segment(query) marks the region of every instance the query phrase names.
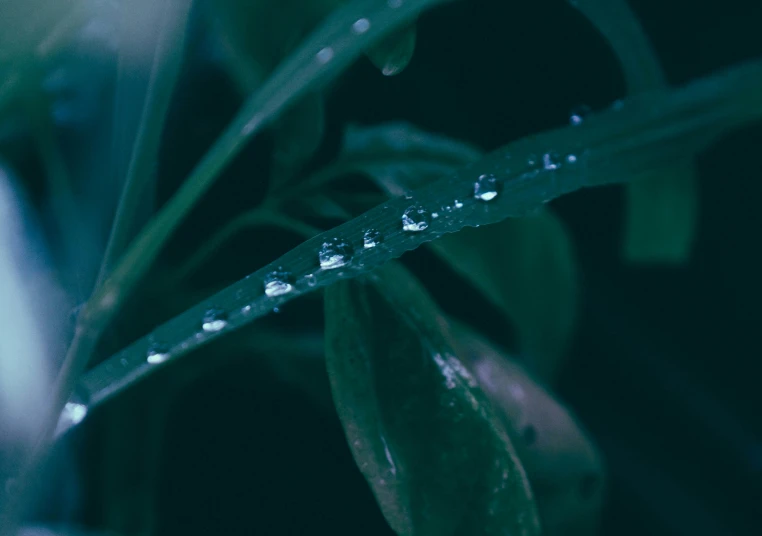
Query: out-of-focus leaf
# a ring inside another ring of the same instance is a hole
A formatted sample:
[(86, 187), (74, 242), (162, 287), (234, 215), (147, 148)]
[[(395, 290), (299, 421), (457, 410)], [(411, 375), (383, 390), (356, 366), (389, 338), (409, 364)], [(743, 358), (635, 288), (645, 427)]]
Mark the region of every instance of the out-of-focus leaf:
[(286, 0), (275, 2), (268, 0), (216, 0), (208, 3), (219, 23), (224, 38), (229, 44), (233, 52), (254, 74), (255, 79), (262, 80), (299, 44), (304, 36), (324, 17), (345, 0)]
[(543, 210), (535, 216), (508, 220), (493, 225), (464, 229), (457, 233), (443, 236), (429, 245), (433, 250), (507, 315), (517, 328), (520, 346), (537, 374), (550, 382), (559, 372), (560, 360), (572, 336), (577, 307), (578, 277), (572, 242), (562, 222), (549, 210)]
[(51, 266), (51, 261), (38, 223), (12, 170), (0, 160), (0, 214), (2, 218), (0, 229), (0, 294), (4, 304), (0, 311), (0, 482), (4, 482), (8, 469), (13, 475), (17, 470), (18, 462), (17, 453), (26, 451), (39, 433), (43, 423), (51, 378), (50, 373), (58, 364), (53, 357), (64, 341), (68, 308), (64, 292), (59, 286)]
[(600, 520), (604, 487), (604, 466), (598, 450), (571, 413), (517, 363), (480, 336), (465, 326), (452, 324), (456, 347), (467, 363), (482, 388), (492, 400), (496, 412), (503, 420), (526, 470), (537, 502), (544, 534), (548, 536), (591, 536)]
[(472, 376), (448, 346), (436, 307), (419, 284), (400, 267), (391, 263), (372, 276), (375, 285), (344, 281), (326, 289), (326, 358), (334, 400), (355, 460), (369, 483), (389, 524), (401, 536), (515, 534), (539, 534), (539, 523), (528, 482), (508, 436)]
[[(690, 159), (677, 165), (653, 172), (646, 178), (626, 184), (627, 209), (623, 253), (625, 259), (636, 262), (671, 263), (684, 262), (689, 258), (694, 241), (698, 219), (698, 196), (694, 168)], [(573, 0), (572, 5), (588, 18), (591, 22), (610, 43), (621, 64), (629, 92), (635, 94), (667, 87), (666, 78), (657, 56), (637, 18), (626, 0)]]
[(286, 112), (279, 120), (276, 126), (275, 143), (271, 175), (270, 190), (276, 190), (284, 186), (312, 157), (319, 147), (322, 140), (324, 129), (324, 108), (322, 95), (314, 93), (307, 96)]
[(623, 252), (626, 259), (639, 262), (681, 263), (689, 258), (696, 237), (699, 206), (699, 197), (693, 164), (689, 162), (674, 166), (627, 185), (627, 217)]
[(381, 72), (386, 76), (392, 76), (401, 73), (407, 66), (411, 60), (414, 52), (416, 39), (416, 29), (415, 25), (411, 25), (395, 32), (394, 32), (373, 47), (366, 53), (368, 57)]
[[(504, 312), (517, 327), (522, 348), (534, 363), (535, 371), (547, 380), (554, 378), (560, 366), (560, 360), (573, 332), (577, 301), (577, 272), (571, 240), (561, 221), (550, 211), (540, 210), (531, 217), (506, 220), (496, 225), (464, 229), (458, 233), (444, 236), (430, 245), (433, 250)], [(364, 129), (356, 127), (347, 130), (341, 155), (344, 160), (369, 162), (358, 167), (391, 195), (399, 196), (479, 158), (479, 151), (465, 144), (440, 136), (429, 134), (403, 122)], [(455, 206), (440, 207), (442, 211), (453, 211)]]
[(445, 136), (424, 131), (409, 123), (401, 122), (390, 122), (369, 127), (349, 125), (346, 129), (339, 158), (345, 160), (391, 159), (404, 160), (420, 160), (453, 167), (461, 166), (477, 160), (483, 155), (481, 150), (464, 142), (454, 140)]

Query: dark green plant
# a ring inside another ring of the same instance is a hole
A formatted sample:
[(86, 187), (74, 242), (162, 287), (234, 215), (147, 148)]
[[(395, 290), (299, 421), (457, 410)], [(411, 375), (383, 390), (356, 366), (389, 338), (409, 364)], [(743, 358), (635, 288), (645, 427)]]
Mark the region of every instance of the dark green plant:
[[(164, 125), (182, 63), (190, 0), (144, 2), (154, 10), (151, 18), (146, 91), (134, 132), (128, 133), (131, 150), (119, 182), (124, 185), (92, 295), (78, 312), (74, 336), (51, 390), (50, 410), (30, 443), (2, 517), (3, 535), (15, 529), (54, 442), (96, 408), (165, 366), (182, 372), (181, 362), (194, 350), (253, 322), (298, 296), (325, 288), (326, 356), (331, 392), (352, 452), (390, 526), (400, 535), (469, 534), (570, 534), (594, 531), (600, 494), (590, 510), (573, 507), (567, 490), (585, 483), (599, 495), (604, 471), (597, 451), (567, 411), (540, 385), (552, 385), (574, 329), (578, 289), (575, 249), (562, 222), (545, 204), (578, 189), (618, 183), (626, 184), (628, 201), (624, 256), (633, 261), (678, 262), (688, 257), (695, 232), (697, 196), (691, 169), (695, 154), (724, 133), (762, 117), (762, 61), (751, 62), (670, 89), (643, 33), (624, 1), (577, 0), (573, 3), (608, 40), (623, 66), (630, 96), (606, 110), (577, 116), (573, 124), (512, 142), (486, 155), (468, 144), (423, 131), (405, 122), (347, 129), (336, 161), (312, 174), (303, 171), (324, 134), (323, 91), (363, 53), (386, 75), (398, 74), (410, 60), (416, 42), (415, 19), (441, 0), (372, 0), (274, 3), (225, 1), (206, 6), (225, 41), (229, 71), (247, 100), (172, 197), (143, 224), (137, 209), (153, 185)], [(168, 269), (167, 280), (186, 280), (229, 239), (252, 225), (278, 227), (302, 237), (302, 244), (238, 282), (208, 296), (99, 363), (92, 363), (98, 345), (175, 231), (245, 145), (267, 127), (275, 128), (272, 175), (264, 202), (232, 220), (179, 266)], [(416, 280), (393, 260), (424, 245), (473, 285), (515, 326), (530, 374), (472, 330), (446, 318)], [(85, 1), (61, 4), (61, 13), (42, 8), (33, 29), (3, 48), (0, 110), (23, 101), (25, 89), (39, 86), (40, 66), (56, 40), (62, 41), (87, 18), (80, 13), (106, 7)], [(65, 223), (76, 211), (45, 113), (34, 132)], [(557, 434), (570, 448), (530, 451), (523, 446), (544, 422), (543, 436)], [(364, 194), (343, 195), (334, 187), (340, 180), (359, 175), (375, 185)], [(492, 377), (532, 394), (519, 400), (489, 382)], [(309, 215), (345, 220), (331, 229), (318, 228)], [(561, 416), (555, 420), (526, 420), (533, 411)], [(130, 49), (121, 49), (120, 69), (130, 69)], [(143, 27), (139, 16), (124, 23)]]

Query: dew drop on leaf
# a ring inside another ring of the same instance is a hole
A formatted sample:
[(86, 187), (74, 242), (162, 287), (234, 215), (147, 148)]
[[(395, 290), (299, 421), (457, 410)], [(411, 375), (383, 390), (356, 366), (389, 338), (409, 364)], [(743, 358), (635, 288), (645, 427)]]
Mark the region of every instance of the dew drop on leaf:
[(379, 230), (373, 229), (366, 229), (363, 234), (363, 244), (365, 249), (375, 248), (382, 240), (382, 236)]
[(591, 110), (589, 106), (585, 105), (581, 105), (574, 108), (570, 111), (569, 121), (570, 125), (575, 126), (581, 125), (585, 120), (586, 116), (590, 114)]
[(427, 229), (430, 223), (430, 214), (426, 209), (419, 205), (413, 205), (405, 210), (402, 216), (402, 225), (404, 231), (417, 232)]
[(344, 266), (351, 262), (354, 251), (352, 245), (345, 239), (335, 238), (323, 243), (318, 255), (320, 267), (325, 270), (336, 269)]
[(161, 363), (165, 361), (170, 357), (170, 353), (168, 348), (162, 344), (151, 344), (146, 352), (146, 361), (150, 364), (157, 364)]
[(483, 201), (491, 201), (499, 194), (501, 187), (501, 182), (498, 178), (491, 174), (483, 174), (479, 176), (474, 184), (474, 198)]
[(366, 18), (361, 18), (356, 21), (352, 26), (353, 32), (357, 34), (362, 34), (366, 32), (370, 27), (370, 21)]
[(227, 315), (224, 311), (217, 309), (210, 309), (205, 314), (202, 321), (202, 328), (204, 332), (211, 333), (218, 332), (225, 328), (228, 324)]
[(81, 403), (70, 401), (65, 404), (60, 419), (62, 421), (66, 421), (72, 425), (75, 425), (81, 422), (85, 417), (88, 411), (87, 406)]
[(325, 47), (319, 51), (316, 55), (316, 57), (319, 62), (324, 64), (329, 62), (334, 56), (334, 50), (330, 47)]
[(292, 291), (293, 287), (291, 283), (291, 275), (290, 273), (280, 268), (267, 274), (264, 279), (264, 288), (265, 294), (269, 297), (275, 297), (286, 294)]
[(556, 170), (560, 167), (560, 163), (558, 155), (554, 153), (549, 152), (544, 154), (542, 158), (543, 164), (544, 169), (549, 170)]

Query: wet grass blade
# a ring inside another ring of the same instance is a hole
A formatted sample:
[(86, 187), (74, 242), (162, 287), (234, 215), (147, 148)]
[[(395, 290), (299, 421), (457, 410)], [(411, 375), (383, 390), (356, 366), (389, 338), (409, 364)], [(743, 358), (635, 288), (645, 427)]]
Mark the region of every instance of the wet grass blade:
[[(316, 236), (264, 267), (155, 329), (152, 333), (119, 352), (84, 376), (80, 388), (89, 395), (91, 405), (99, 405), (159, 367), (146, 362), (146, 353), (152, 341), (160, 341), (168, 346), (168, 363), (202, 345), (271, 312), (274, 308), (300, 295), (370, 271), (403, 254), (443, 235), (470, 226), (483, 225), (522, 215), (530, 205), (540, 206), (548, 200), (585, 187), (633, 180), (651, 170), (663, 168), (701, 149), (721, 135), (738, 126), (762, 118), (762, 62), (751, 62), (697, 81), (677, 90), (666, 90), (628, 100), (621, 108), (592, 116), (581, 126), (567, 127), (543, 133), (509, 144), (480, 160), (413, 192), (412, 199), (393, 199), (330, 231)], [(463, 198), (463, 206), (456, 211), (444, 214), (422, 232), (407, 232), (402, 229), (400, 216), (413, 202), (429, 208), (451, 203), (454, 198)], [(317, 252), (324, 241), (341, 236), (355, 246), (354, 261), (344, 270), (319, 270)], [(479, 202), (468, 196), (473, 190), (474, 178), (484, 173), (492, 173), (504, 181), (503, 192), (489, 203)], [(508, 169), (506, 162), (527, 162), (531, 156), (552, 151), (565, 155), (576, 155), (576, 160), (553, 169), (525, 169), (515, 165)], [(289, 271), (290, 292), (270, 297), (262, 291), (266, 275), (280, 267)], [(224, 329), (208, 333), (201, 328), (201, 320), (211, 307), (222, 309), (227, 315)], [(383, 235), (383, 247), (364, 249), (362, 243), (363, 230), (374, 229)]]

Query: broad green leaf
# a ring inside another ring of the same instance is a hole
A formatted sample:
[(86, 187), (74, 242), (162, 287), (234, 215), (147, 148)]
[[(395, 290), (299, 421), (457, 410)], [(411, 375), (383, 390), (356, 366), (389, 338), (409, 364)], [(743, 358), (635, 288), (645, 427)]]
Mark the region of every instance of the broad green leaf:
[(563, 224), (550, 210), (542, 210), (536, 216), (506, 220), (494, 225), (463, 229), (459, 233), (446, 235), (429, 246), (488, 299), (502, 310), (517, 328), (521, 350), (533, 365), (536, 373), (550, 382), (559, 372), (560, 360), (572, 337), (577, 306), (578, 277), (573, 245)]
[[(627, 260), (638, 262), (659, 262), (666, 263), (683, 262), (689, 258), (694, 241), (698, 219), (698, 195), (692, 159), (689, 159), (676, 165), (652, 172), (641, 180), (626, 185), (627, 206), (623, 254)], [(665, 88), (667, 84), (660, 62), (636, 16), (629, 6), (627, 0), (575, 0), (571, 3), (587, 17), (611, 45), (621, 64), (629, 93), (634, 94)]]
[(401, 73), (409, 63), (411, 59), (415, 48), (416, 36), (416, 28), (414, 24), (394, 32), (380, 42), (368, 51), (367, 55), (377, 68), (386, 76), (392, 76)]
[(325, 290), (326, 321), (326, 360), (335, 404), (355, 460), (370, 485), (389, 524), (401, 536), (458, 536), (539, 534), (539, 522), (528, 482), (509, 438), (471, 374), (447, 344), (443, 326), (434, 304), (417, 282), (400, 267), (390, 263), (371, 277), (375, 283), (342, 282)]
[[(560, 220), (550, 211), (542, 210), (530, 217), (506, 220), (496, 225), (464, 229), (458, 233), (444, 236), (430, 245), (433, 250), (505, 313), (517, 327), (522, 349), (534, 363), (536, 371), (544, 378), (552, 379), (558, 371), (560, 360), (572, 334), (577, 303), (577, 275), (573, 249), (570, 238)], [(368, 162), (382, 162), (359, 167), (391, 195), (399, 196), (428, 183), (458, 166), (474, 161), (479, 157), (479, 152), (466, 144), (428, 133), (402, 123), (395, 123), (366, 129), (352, 128), (347, 131), (341, 156), (348, 161), (364, 159)], [(442, 207), (438, 213), (455, 210), (453, 204)], [(400, 163), (394, 164), (393, 154), (399, 155)], [(414, 154), (419, 160), (407, 161)]]
[(536, 499), (544, 534), (548, 536), (591, 536), (600, 520), (604, 486), (604, 467), (599, 451), (571, 413), (543, 387), (539, 384), (514, 360), (472, 330), (463, 325), (451, 324), (459, 354), (467, 358), (467, 364), (482, 388), (492, 400), (496, 413), (503, 421), (526, 471)]

